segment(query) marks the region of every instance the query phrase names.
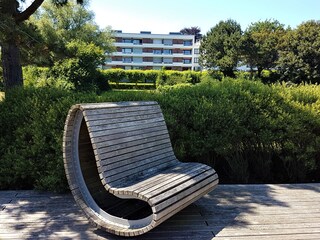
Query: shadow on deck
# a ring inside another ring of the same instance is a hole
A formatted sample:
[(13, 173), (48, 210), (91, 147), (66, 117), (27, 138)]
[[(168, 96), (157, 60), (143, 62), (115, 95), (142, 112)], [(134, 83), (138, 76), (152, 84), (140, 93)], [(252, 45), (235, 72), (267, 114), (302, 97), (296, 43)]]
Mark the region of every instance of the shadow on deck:
[[(267, 185), (219, 185), (216, 189), (151, 231), (135, 239), (200, 239), (204, 240), (213, 239), (282, 239), (320, 239), (320, 184), (309, 184)], [(99, 230), (89, 224), (70, 194), (41, 193), (33, 191), (0, 191), (0, 239), (125, 239)]]

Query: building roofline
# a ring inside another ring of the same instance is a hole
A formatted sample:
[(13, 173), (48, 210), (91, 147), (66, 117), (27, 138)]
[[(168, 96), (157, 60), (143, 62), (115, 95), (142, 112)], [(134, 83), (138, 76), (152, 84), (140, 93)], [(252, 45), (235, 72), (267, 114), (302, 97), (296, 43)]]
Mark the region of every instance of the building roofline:
[(190, 35), (178, 34), (178, 32), (172, 32), (165, 34), (153, 33), (149, 31), (140, 31), (140, 33), (129, 33), (123, 32), (120, 30), (116, 30), (112, 33), (117, 37), (135, 37), (154, 38), (167, 38), (182, 39), (186, 39), (190, 38), (190, 39), (195, 37), (195, 35)]

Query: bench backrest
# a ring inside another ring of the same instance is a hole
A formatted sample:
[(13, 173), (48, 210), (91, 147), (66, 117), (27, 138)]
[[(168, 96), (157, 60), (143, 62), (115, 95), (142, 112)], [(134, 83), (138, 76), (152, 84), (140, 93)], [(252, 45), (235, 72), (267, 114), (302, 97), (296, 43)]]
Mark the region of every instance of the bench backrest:
[(81, 104), (81, 107), (94, 151), (98, 169), (101, 179), (104, 179), (106, 184), (110, 186), (118, 186), (132, 178), (139, 178), (151, 173), (171, 166), (177, 162), (173, 152), (168, 132), (164, 118), (159, 105), (155, 102), (121, 102), (119, 103), (85, 104)]

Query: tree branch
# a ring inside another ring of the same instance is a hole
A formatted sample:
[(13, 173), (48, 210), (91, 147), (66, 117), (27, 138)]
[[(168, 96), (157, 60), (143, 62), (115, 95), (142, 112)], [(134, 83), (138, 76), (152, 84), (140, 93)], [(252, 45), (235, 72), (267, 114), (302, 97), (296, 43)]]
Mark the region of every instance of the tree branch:
[(17, 23), (28, 19), (41, 5), (44, 1), (45, 0), (34, 0), (32, 4), (26, 9), (22, 12), (21, 13), (17, 13), (14, 17), (14, 18)]

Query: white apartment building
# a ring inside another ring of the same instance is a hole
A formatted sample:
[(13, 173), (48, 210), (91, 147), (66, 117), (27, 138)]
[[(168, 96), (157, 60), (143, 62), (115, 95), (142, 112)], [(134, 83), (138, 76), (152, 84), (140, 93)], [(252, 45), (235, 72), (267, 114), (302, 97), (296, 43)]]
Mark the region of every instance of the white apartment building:
[(112, 53), (110, 58), (105, 64), (104, 69), (116, 68), (129, 69), (141, 69), (145, 70), (150, 69), (154, 69), (159, 70), (163, 67), (169, 70), (200, 70), (200, 67), (198, 63), (200, 42), (195, 42), (195, 35), (183, 35), (179, 33), (172, 32), (168, 34), (153, 34), (150, 32), (142, 31), (139, 33), (122, 33), (122, 31), (117, 31), (114, 33), (115, 39), (114, 44), (116, 48), (116, 52)]

